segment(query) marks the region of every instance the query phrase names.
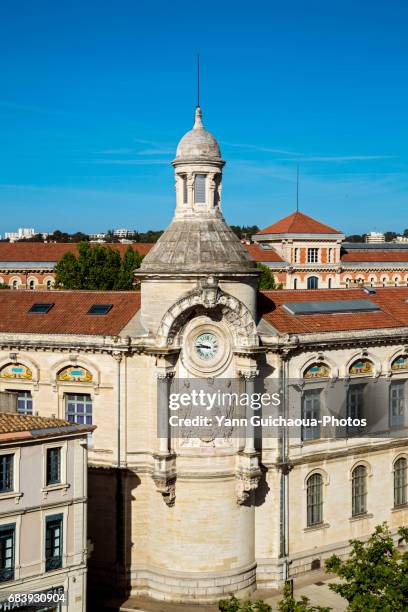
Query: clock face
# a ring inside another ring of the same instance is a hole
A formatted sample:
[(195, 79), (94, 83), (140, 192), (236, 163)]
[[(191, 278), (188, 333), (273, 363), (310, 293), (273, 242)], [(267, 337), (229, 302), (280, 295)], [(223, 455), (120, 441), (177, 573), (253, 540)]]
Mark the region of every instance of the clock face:
[(200, 359), (206, 361), (214, 359), (218, 352), (219, 347), (218, 342), (217, 336), (210, 332), (205, 332), (196, 337), (194, 342), (194, 346), (196, 353)]

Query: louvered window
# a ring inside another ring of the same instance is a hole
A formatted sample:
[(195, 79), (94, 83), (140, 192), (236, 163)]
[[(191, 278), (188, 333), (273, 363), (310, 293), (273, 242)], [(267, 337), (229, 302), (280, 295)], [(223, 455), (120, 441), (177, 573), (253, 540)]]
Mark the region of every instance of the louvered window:
[(195, 176), (195, 202), (198, 203), (205, 203), (206, 201), (206, 175), (202, 174), (199, 174)]

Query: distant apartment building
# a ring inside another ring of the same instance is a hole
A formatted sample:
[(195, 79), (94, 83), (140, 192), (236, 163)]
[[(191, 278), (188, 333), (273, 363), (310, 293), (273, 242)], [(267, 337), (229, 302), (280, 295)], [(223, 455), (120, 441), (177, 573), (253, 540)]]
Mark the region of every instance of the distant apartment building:
[(127, 238), (130, 236), (134, 235), (134, 231), (126, 228), (120, 228), (113, 231), (114, 235), (114, 236), (118, 238)]
[(366, 243), (381, 243), (385, 242), (385, 237), (384, 233), (380, 232), (376, 232), (372, 231), (372, 232), (367, 233), (365, 239)]
[[(86, 514), (87, 500), (87, 437), (93, 430), (92, 426), (78, 424), (63, 420), (10, 412), (10, 406), (6, 406), (5, 411), (0, 412), (0, 610), (22, 610), (29, 612), (35, 609), (52, 612), (63, 610), (71, 612), (84, 612), (86, 608), (86, 574), (87, 552)], [(6, 403), (1, 401), (0, 405), (2, 411)]]
[(17, 228), (19, 229), (15, 232), (6, 232), (5, 235), (5, 239), (9, 239), (12, 242), (22, 239), (27, 239), (31, 238), (39, 232), (35, 232), (34, 228)]

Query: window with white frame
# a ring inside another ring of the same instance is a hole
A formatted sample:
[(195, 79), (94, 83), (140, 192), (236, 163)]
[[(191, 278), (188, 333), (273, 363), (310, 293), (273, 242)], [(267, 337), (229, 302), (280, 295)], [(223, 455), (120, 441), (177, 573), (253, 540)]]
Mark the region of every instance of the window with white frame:
[(15, 523), (10, 524), (0, 525), (0, 582), (10, 581), (14, 580), (15, 562), (15, 537), (16, 527)]
[(314, 276), (312, 276), (307, 278), (307, 289), (311, 290), (318, 289), (319, 281), (318, 277)]
[(395, 462), (394, 467), (394, 506), (399, 506), (406, 505), (408, 500), (407, 493), (408, 486), (407, 471), (407, 460), (405, 457), (401, 457)]
[(367, 510), (367, 468), (363, 465), (359, 465), (352, 471), (352, 515), (355, 516), (366, 514)]
[(92, 423), (92, 400), (90, 394), (79, 394), (65, 393), (66, 415), (67, 420), (73, 423), (91, 425)]
[(299, 261), (299, 248), (294, 248), (294, 255), (293, 257), (294, 263), (298, 263)]
[(9, 453), (5, 454), (0, 454), (0, 493), (5, 493), (10, 492), (14, 490), (14, 453)]
[(63, 515), (61, 514), (48, 516), (46, 517), (45, 534), (45, 570), (50, 571), (61, 568), (63, 559)]
[(32, 396), (31, 391), (19, 389), (8, 389), (7, 392), (15, 394), (17, 397), (17, 413), (25, 415), (33, 415), (33, 400)]
[(307, 481), (307, 526), (310, 527), (316, 525), (321, 524), (323, 520), (323, 480), (321, 474), (315, 473), (310, 476)]
[(390, 386), (389, 409), (390, 427), (403, 427), (405, 423), (405, 383), (402, 379), (398, 381), (393, 381)]
[[(304, 391), (302, 398), (302, 418), (306, 420), (320, 420), (321, 406), (321, 389), (312, 389)], [(304, 441), (316, 439), (320, 438), (320, 424), (315, 425), (302, 426), (302, 438)]]
[(54, 485), (61, 483), (61, 447), (50, 447), (46, 449), (46, 486)]
[(307, 253), (308, 257), (307, 261), (309, 262), (307, 263), (317, 263), (318, 261), (318, 257), (319, 249), (317, 248), (308, 248), (308, 252)]
[(334, 249), (330, 248), (328, 250), (328, 263), (332, 263), (333, 261), (333, 250)]

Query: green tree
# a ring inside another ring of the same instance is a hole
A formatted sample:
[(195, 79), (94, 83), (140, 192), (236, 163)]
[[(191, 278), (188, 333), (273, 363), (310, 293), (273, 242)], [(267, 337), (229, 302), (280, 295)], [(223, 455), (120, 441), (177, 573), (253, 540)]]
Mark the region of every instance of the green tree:
[(330, 612), (331, 608), (329, 607), (314, 606), (310, 604), (310, 600), (305, 596), (301, 596), (300, 600), (296, 601), (293, 595), (289, 584), (286, 583), (283, 590), (283, 599), (279, 602), (278, 607), (279, 612)]
[(258, 290), (267, 290), (282, 289), (283, 286), (282, 283), (277, 283), (271, 269), (267, 266), (261, 263), (257, 263), (257, 267), (261, 272), (258, 281)]
[(79, 289), (79, 267), (77, 258), (72, 252), (66, 252), (57, 263), (55, 269), (55, 279), (54, 288)]
[(136, 251), (129, 245), (123, 257), (120, 268), (119, 273), (116, 279), (114, 288), (118, 290), (131, 290), (134, 286), (134, 270), (140, 267), (143, 258), (140, 255), (137, 251)]
[(255, 602), (247, 601), (243, 602), (234, 596), (232, 596), (228, 599), (224, 599), (219, 601), (218, 607), (221, 612), (272, 612), (272, 607), (264, 602), (260, 600)]
[[(388, 527), (385, 523), (376, 527), (374, 532), (366, 542), (355, 540), (350, 541), (352, 551), (348, 558), (343, 561), (335, 554), (326, 561), (326, 567), (327, 571), (338, 576), (342, 579), (342, 583), (333, 583), (329, 585), (332, 590), (348, 601), (348, 610), (354, 612), (400, 612), (408, 610), (408, 552), (401, 552), (395, 545)], [(401, 527), (398, 532), (402, 542), (408, 543), (408, 527)]]
[(10, 289), (10, 286), (5, 283), (0, 283), (0, 290), (6, 289)]
[(91, 246), (89, 242), (81, 242), (78, 246), (78, 256), (70, 252), (65, 253), (55, 268), (56, 277), (55, 282), (55, 288), (95, 290), (129, 290), (134, 288), (134, 270), (139, 267), (142, 260), (141, 256), (129, 246), (122, 260), (118, 250), (102, 244), (98, 244)]

